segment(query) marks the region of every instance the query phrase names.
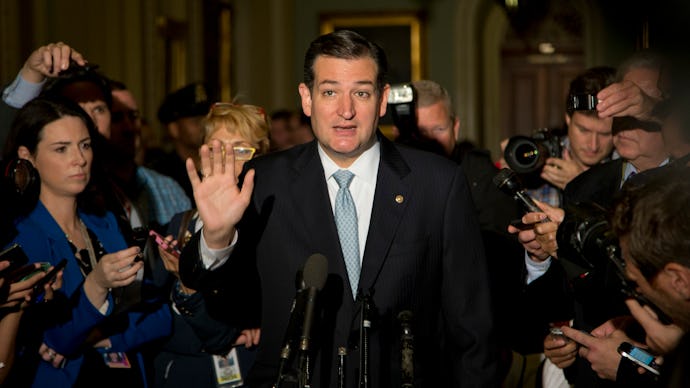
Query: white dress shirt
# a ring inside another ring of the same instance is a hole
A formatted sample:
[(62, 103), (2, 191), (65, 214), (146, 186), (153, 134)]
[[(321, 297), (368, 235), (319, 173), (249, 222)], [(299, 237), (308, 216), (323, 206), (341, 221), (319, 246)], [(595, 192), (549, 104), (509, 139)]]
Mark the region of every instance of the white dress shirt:
[[(378, 140), (372, 147), (362, 153), (355, 161), (352, 165), (345, 169), (353, 173), (354, 177), (349, 187), (356, 209), (358, 225), (359, 257), (361, 263), (363, 258), (373, 205), (378, 169), (380, 158), (380, 145)], [(332, 160), (328, 156), (319, 143), (318, 149), (324, 172), (329, 194), (332, 211), (335, 212), (335, 201), (339, 186), (332, 174), (342, 169)]]

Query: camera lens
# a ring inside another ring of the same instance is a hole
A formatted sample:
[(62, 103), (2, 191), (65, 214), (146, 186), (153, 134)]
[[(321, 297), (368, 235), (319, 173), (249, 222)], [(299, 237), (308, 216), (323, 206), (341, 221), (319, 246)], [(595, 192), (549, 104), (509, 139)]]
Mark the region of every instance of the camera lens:
[(509, 167), (518, 173), (524, 174), (533, 172), (539, 170), (544, 164), (545, 160), (548, 156), (542, 152), (542, 147), (532, 139), (524, 136), (515, 136), (510, 139), (504, 152), (504, 157)]

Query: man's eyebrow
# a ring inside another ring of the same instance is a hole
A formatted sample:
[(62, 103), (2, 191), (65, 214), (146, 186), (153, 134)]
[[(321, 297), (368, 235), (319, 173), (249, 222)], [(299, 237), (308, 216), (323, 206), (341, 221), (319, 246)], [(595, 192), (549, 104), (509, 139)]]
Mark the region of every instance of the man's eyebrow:
[[(327, 79), (322, 81), (318, 84), (319, 86), (324, 85), (336, 85), (340, 84), (340, 82), (335, 80), (329, 80)], [(356, 81), (353, 83), (360, 85), (369, 85), (374, 86), (374, 82), (369, 80), (359, 80), (361, 81)]]

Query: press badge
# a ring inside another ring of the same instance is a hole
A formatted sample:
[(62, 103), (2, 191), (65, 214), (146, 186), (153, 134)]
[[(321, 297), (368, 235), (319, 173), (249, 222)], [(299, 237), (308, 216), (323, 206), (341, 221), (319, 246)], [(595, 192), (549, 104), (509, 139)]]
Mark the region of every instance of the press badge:
[(243, 379), (240, 368), (236, 349), (234, 348), (225, 356), (221, 356), (213, 355), (213, 361), (216, 377), (218, 387), (235, 387), (243, 385)]

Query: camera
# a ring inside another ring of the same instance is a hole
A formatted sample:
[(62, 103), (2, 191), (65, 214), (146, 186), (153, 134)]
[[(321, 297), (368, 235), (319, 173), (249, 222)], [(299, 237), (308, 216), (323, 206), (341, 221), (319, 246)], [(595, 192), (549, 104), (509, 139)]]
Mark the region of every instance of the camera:
[(567, 208), (563, 222), (559, 225), (556, 238), (558, 245), (558, 256), (563, 265), (576, 293), (580, 292), (596, 295), (595, 286), (589, 280), (593, 278), (603, 279), (607, 273), (614, 272), (618, 283), (614, 285), (627, 297), (636, 299), (641, 305), (646, 305), (654, 310), (660, 321), (666, 324), (671, 323), (671, 319), (643, 295), (637, 291), (637, 285), (625, 277), (625, 263), (621, 256), (618, 239), (611, 229), (608, 219), (609, 214), (606, 209), (595, 203), (579, 203)]
[(596, 106), (598, 103), (597, 97), (591, 94), (583, 93), (576, 93), (568, 96), (567, 103), (567, 108), (569, 112), (576, 111), (592, 111), (596, 110)]
[(563, 130), (552, 128), (539, 129), (532, 137), (519, 135), (510, 138), (504, 151), (504, 158), (509, 167), (516, 172), (520, 174), (529, 174), (541, 171), (546, 162), (549, 157), (561, 157), (563, 147), (562, 140)]
[(416, 92), (411, 84), (401, 84), (391, 86), (388, 98), (388, 105), (390, 109), (394, 124), (398, 129), (401, 136), (408, 137), (417, 132), (416, 105)]

